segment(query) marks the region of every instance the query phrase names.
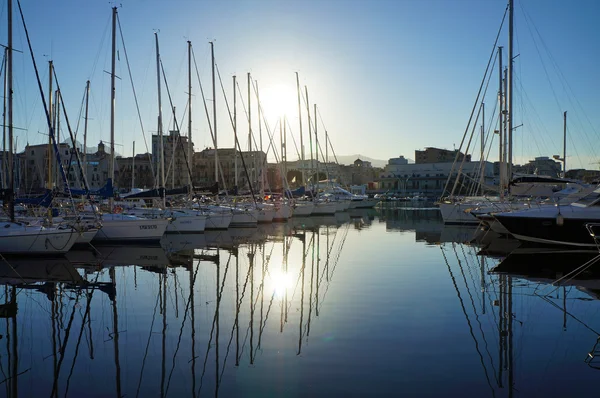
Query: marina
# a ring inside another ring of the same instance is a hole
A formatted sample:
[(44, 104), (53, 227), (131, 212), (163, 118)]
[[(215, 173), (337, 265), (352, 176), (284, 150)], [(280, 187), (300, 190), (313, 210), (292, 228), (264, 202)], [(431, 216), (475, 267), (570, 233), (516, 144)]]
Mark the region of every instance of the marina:
[(279, 1), (171, 4), (34, 4), (26, 0), (0, 0), (0, 73), (2, 120), (0, 163), (0, 397), (401, 397), (576, 397), (594, 394), (600, 365), (600, 159), (597, 154), (600, 81), (593, 69), (600, 49), (593, 33), (600, 8), (595, 2), (560, 6), (537, 0), (503, 0), (448, 2), (382, 1)]
[[(400, 388), (413, 396), (437, 396), (444, 394), (501, 397), (592, 393), (598, 370), (600, 332), (598, 321), (600, 278), (595, 267), (580, 267), (599, 257), (598, 250), (577, 251), (521, 247), (487, 254), (491, 245), (474, 241), (478, 228), (444, 225), (438, 209), (425, 202), (420, 206), (388, 205), (350, 215), (304, 220), (202, 234), (165, 234), (160, 246), (97, 246), (98, 251), (77, 249), (58, 259), (6, 259), (0, 267), (2, 358), (6, 396), (64, 395), (69, 396), (184, 396), (295, 395), (299, 396), (394, 395)], [(569, 378), (568, 388), (560, 381)]]

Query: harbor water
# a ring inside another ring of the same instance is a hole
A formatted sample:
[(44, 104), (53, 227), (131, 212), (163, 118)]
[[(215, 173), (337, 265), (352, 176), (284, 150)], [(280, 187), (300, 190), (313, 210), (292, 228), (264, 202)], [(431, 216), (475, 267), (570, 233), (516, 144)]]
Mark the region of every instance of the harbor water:
[(600, 273), (593, 267), (577, 270), (578, 266), (595, 257), (595, 252), (568, 253), (520, 248), (508, 239), (486, 243), (474, 228), (444, 226), (437, 208), (425, 203), (390, 203), (372, 210), (339, 213), (334, 216), (293, 219), (287, 222), (194, 235), (171, 234), (164, 236), (160, 246), (99, 246), (95, 249), (76, 249), (59, 258), (6, 258), (0, 265), (0, 333), (1, 397), (63, 396), (68, 397), (355, 397), (376, 396), (560, 397), (593, 394), (600, 371), (600, 295)]

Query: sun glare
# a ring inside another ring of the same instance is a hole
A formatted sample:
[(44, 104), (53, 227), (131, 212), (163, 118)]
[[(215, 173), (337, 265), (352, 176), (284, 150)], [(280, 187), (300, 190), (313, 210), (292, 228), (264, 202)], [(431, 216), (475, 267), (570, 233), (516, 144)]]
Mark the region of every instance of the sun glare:
[(290, 118), (296, 115), (298, 111), (297, 106), (297, 96), (296, 89), (282, 84), (278, 84), (271, 86), (267, 86), (264, 88), (260, 88), (260, 101), (262, 105), (262, 109), (269, 123), (273, 122), (280, 117), (286, 116)]
[(290, 275), (282, 271), (273, 271), (270, 276), (270, 282), (271, 288), (279, 299), (285, 296), (285, 292), (290, 288), (292, 284)]

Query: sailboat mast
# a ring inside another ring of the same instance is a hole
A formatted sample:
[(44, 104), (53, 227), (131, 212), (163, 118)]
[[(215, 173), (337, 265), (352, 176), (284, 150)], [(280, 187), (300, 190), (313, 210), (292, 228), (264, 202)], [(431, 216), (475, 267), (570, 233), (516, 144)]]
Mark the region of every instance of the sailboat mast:
[(481, 106), (482, 114), (481, 138), (481, 148), (480, 163), (481, 161), (480, 170), (480, 194), (483, 195), (484, 191), (484, 183), (485, 161), (485, 103), (482, 102)]
[(504, 112), (503, 89), (503, 77), (502, 52), (503, 46), (498, 46), (499, 84), (499, 127), (498, 131), (499, 137), (499, 187), (500, 199), (504, 198), (504, 171), (503, 154), (504, 150), (503, 145)]
[[(216, 106), (216, 94), (215, 71), (214, 46), (214, 42), (210, 42), (211, 52), (211, 57), (212, 79), (212, 86), (213, 108), (213, 129), (214, 133), (215, 153), (215, 181), (218, 187), (219, 179), (219, 166), (218, 155), (217, 132), (217, 120), (216, 113), (217, 115)], [(218, 192), (217, 195), (218, 198)]]
[(176, 114), (176, 108), (177, 107), (173, 106), (173, 129), (174, 133), (172, 134), (171, 145), (172, 149), (171, 172), (172, 176), (171, 187), (173, 190), (175, 186), (175, 151), (179, 138), (179, 131), (177, 131)]
[(88, 120), (89, 98), (90, 85), (90, 81), (87, 79), (86, 86), (86, 103), (85, 108), (84, 131), (83, 154), (83, 173), (84, 179), (87, 178), (87, 138)]
[(319, 147), (318, 143), (317, 126), (316, 118), (317, 106), (318, 105), (314, 104), (314, 111), (313, 115), (314, 121), (315, 145), (316, 170), (316, 180), (317, 182), (316, 191), (318, 194), (320, 178), (319, 175)]
[[(248, 107), (248, 146), (249, 156), (252, 156), (252, 134), (251, 119), (252, 121), (251, 114), (251, 77), (250, 73), (247, 73), (247, 85)], [(251, 169), (249, 185), (254, 181), (254, 175), (255, 169)]]
[[(158, 105), (158, 135), (159, 171), (160, 175), (159, 188), (165, 189), (165, 185), (164, 155), (164, 143), (163, 139), (162, 118), (161, 88), (161, 83), (160, 60), (160, 56), (158, 38), (158, 33), (155, 31), (156, 64), (157, 68), (157, 83)], [(163, 202), (163, 208), (166, 203), (165, 195), (164, 197), (164, 190), (161, 194)]]
[(188, 46), (188, 158), (190, 170), (188, 174), (188, 184), (191, 190), (192, 184), (193, 153), (192, 134), (192, 84), (191, 61), (191, 52), (192, 48), (191, 41), (187, 40)]
[(132, 176), (131, 187), (131, 191), (132, 193), (135, 187), (135, 141), (133, 141), (132, 156)]
[(305, 155), (303, 142), (302, 123), (301, 100), (301, 94), (299, 82), (299, 77), (296, 71), (297, 92), (298, 100), (298, 108), (299, 126), (301, 150), (301, 159), (302, 183), (306, 185), (305, 166), (304, 162), (305, 158)]
[(563, 118), (563, 170), (563, 178), (566, 178), (566, 173), (567, 169), (566, 164), (566, 149), (567, 129), (567, 111), (564, 111)]
[[(50, 132), (49, 132), (47, 152), (48, 152), (47, 161), (47, 189), (52, 190), (52, 171), (53, 167), (52, 162), (53, 155), (52, 144), (52, 138)], [(53, 106), (53, 62), (51, 59), (49, 62), (49, 81), (48, 102), (48, 106), (49, 116), (52, 124), (54, 123)]]
[[(256, 87), (256, 93), (258, 109), (258, 117), (259, 137), (260, 153), (262, 156), (263, 150), (262, 129), (261, 108), (259, 96), (259, 92), (258, 85), (257, 81), (255, 81)], [(262, 158), (258, 159), (258, 161), (256, 157), (252, 157), (255, 159), (255, 163), (260, 160), (260, 168), (259, 170), (260, 178), (261, 196), (264, 197), (264, 179), (263, 166)]]
[[(285, 193), (285, 189), (289, 188), (285, 186), (287, 185), (287, 128), (287, 118), (284, 114), (283, 121), (283, 130), (282, 157), (284, 185), (283, 187)], [(285, 194), (284, 197), (285, 199)]]
[(12, 27), (12, 0), (8, 0), (8, 25), (7, 48), (7, 69), (6, 69), (8, 84), (8, 122), (9, 146), (8, 161), (9, 165), (8, 169), (9, 173), (9, 193), (10, 197), (9, 204), (9, 212), (10, 220), (14, 222), (14, 178), (13, 145), (13, 71), (12, 48), (13, 44)]
[(514, 49), (513, 40), (514, 32), (513, 34), (514, 16), (514, 0), (509, 0), (509, 31), (508, 54), (507, 91), (507, 109), (508, 151), (508, 180), (510, 181), (512, 178), (513, 150), (513, 139), (512, 135), (513, 131), (513, 118), (514, 114), (513, 109), (513, 53)]
[[(313, 157), (312, 144), (312, 125), (310, 117), (310, 112), (309, 99), (307, 87), (305, 85), (306, 100), (308, 127), (309, 142), (310, 150), (310, 166), (311, 174), (313, 173), (314, 169)], [(313, 180), (313, 188), (314, 186), (314, 178)], [(313, 202), (314, 200), (314, 195), (313, 197)], [(312, 188), (311, 191), (312, 193)]]
[(8, 49), (6, 46), (4, 49), (4, 56), (3, 60), (5, 73), (4, 74), (3, 97), (3, 145), (2, 152), (3, 150), (2, 163), (2, 188), (5, 189), (7, 188), (6, 176), (7, 166), (6, 135), (6, 129), (7, 125), (6, 120), (7, 102), (6, 104), (7, 96), (7, 76), (6, 72), (7, 62), (7, 55)]
[[(114, 147), (115, 111), (115, 102), (116, 94), (115, 83), (116, 61), (116, 28), (117, 8), (113, 6), (112, 21), (112, 48), (111, 71), (111, 92), (110, 137), (110, 153), (109, 174), (112, 182), (114, 183), (115, 170), (114, 169), (114, 163), (115, 159), (114, 154), (115, 152)], [(114, 198), (111, 193), (109, 200), (109, 207), (112, 212), (114, 202)]]
[(234, 190), (237, 194), (238, 184), (238, 169), (237, 148), (237, 144), (238, 140), (237, 135), (237, 114), (236, 103), (237, 99), (236, 90), (236, 77), (234, 74), (233, 79), (233, 119), (234, 141)]

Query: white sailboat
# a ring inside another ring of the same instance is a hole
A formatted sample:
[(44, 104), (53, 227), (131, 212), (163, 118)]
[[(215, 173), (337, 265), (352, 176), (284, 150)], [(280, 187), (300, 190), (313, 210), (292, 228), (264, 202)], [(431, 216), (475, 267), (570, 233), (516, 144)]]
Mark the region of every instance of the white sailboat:
[[(94, 241), (109, 241), (121, 243), (147, 241), (158, 242), (166, 230), (169, 220), (167, 219), (146, 219), (132, 215), (116, 214), (102, 214), (102, 228), (95, 236)], [(115, 174), (114, 165), (115, 161), (114, 156), (115, 104), (115, 77), (116, 49), (116, 28), (117, 8), (113, 6), (112, 13), (112, 51), (111, 74), (111, 105), (110, 128), (111, 140), (109, 174), (112, 182)], [(109, 207), (112, 211), (114, 201), (112, 197), (109, 200)]]
[[(12, 0), (8, 0), (8, 32), (6, 74), (8, 98), (8, 123), (9, 141), (8, 166), (9, 189), (5, 194), (8, 200), (9, 221), (3, 222), (0, 231), (0, 254), (24, 254), (33, 255), (64, 254), (70, 249), (78, 238), (78, 234), (73, 228), (69, 227), (62, 229), (54, 227), (47, 228), (39, 225), (30, 226), (23, 223), (15, 222), (14, 205), (13, 128), (13, 79), (12, 74), (13, 68), (12, 53), (13, 49), (12, 28)], [(51, 127), (51, 138), (54, 139), (54, 133)], [(48, 122), (49, 116), (45, 108)]]

